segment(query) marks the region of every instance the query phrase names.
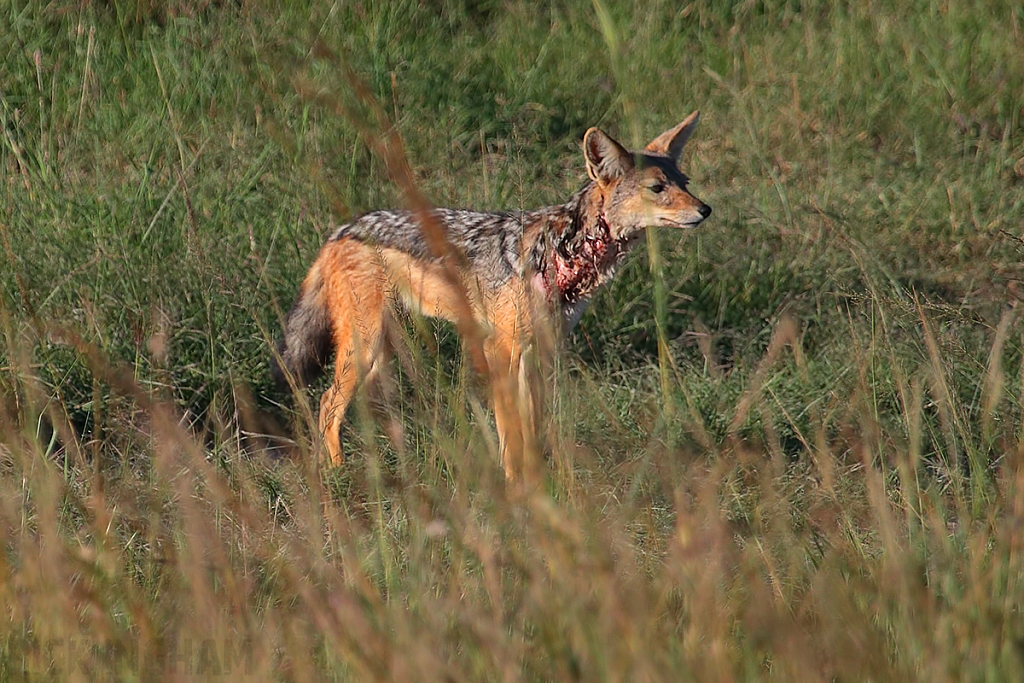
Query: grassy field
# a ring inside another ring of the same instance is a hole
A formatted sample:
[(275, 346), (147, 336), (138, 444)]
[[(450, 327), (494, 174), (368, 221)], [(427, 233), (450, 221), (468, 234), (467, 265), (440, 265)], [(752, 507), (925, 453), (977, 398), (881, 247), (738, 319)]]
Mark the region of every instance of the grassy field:
[[(931, 0), (680, 2), (461, 0), (314, 3), (0, 0), (0, 607), (0, 678), (5, 680), (202, 679), (385, 681), (1018, 681), (1024, 677), (1024, 462), (1020, 301), (1024, 290), (1024, 7), (1012, 2)], [(658, 232), (593, 304), (547, 373), (543, 487), (525, 500), (505, 491), (485, 395), (450, 326), (410, 319), (408, 360), (393, 367), (401, 392), (381, 417), (360, 398), (344, 435), (350, 460), (333, 471), (316, 465), (311, 401), (277, 394), (268, 377), (273, 344), (303, 275), (334, 224), (364, 210), (404, 205), (406, 196), (380, 145), (399, 138), (419, 191), (437, 205), (510, 210), (561, 202), (586, 181), (579, 140), (591, 124), (638, 146), (699, 107), (704, 117), (682, 165), (715, 214), (695, 233)]]

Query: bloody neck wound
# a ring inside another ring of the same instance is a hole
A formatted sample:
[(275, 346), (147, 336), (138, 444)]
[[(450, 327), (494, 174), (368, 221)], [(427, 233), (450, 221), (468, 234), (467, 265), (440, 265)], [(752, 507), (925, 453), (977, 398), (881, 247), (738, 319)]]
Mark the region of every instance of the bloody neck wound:
[(615, 267), (627, 253), (636, 236), (616, 239), (612, 237), (609, 226), (603, 216), (599, 216), (593, 228), (567, 249), (555, 247), (544, 276), (544, 284), (550, 298), (555, 302), (570, 306), (590, 297), (596, 290), (610, 278)]

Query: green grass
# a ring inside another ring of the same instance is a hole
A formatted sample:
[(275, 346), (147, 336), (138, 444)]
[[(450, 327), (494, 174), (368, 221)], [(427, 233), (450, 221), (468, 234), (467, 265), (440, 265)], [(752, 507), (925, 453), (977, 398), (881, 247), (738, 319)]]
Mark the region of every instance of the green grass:
[[(314, 5), (214, 2), (0, 3), (0, 540), (0, 678), (17, 680), (201, 678), (504, 681), (604, 680), (1013, 681), (1024, 676), (1021, 326), (1016, 311), (1024, 278), (1024, 11), (1014, 3), (937, 1), (674, 3), (444, 1)], [(525, 500), (504, 490), (484, 388), (463, 359), (452, 327), (410, 320), (408, 358), (394, 367), (400, 390), (382, 417), (359, 400), (346, 430), (349, 461), (334, 471), (317, 468), (309, 401), (290, 402), (272, 390), (267, 367), (282, 318), (326, 234), (348, 215), (405, 201), (378, 144), (394, 125), (420, 191), (438, 205), (517, 209), (561, 202), (586, 180), (578, 142), (591, 124), (638, 146), (700, 107), (703, 121), (683, 160), (695, 192), (716, 211), (696, 233), (660, 232), (601, 295), (545, 369), (544, 486)]]

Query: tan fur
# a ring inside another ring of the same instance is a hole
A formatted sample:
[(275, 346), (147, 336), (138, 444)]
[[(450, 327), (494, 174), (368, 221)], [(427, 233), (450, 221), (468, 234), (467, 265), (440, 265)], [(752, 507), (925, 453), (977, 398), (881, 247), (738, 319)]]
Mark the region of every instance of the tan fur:
[(457, 318), (457, 311), (452, 304), (460, 294), (445, 278), (443, 267), (435, 263), (426, 263), (400, 251), (393, 249), (381, 249), (380, 255), (391, 286), (408, 308), (421, 315), (440, 318), (454, 322)]

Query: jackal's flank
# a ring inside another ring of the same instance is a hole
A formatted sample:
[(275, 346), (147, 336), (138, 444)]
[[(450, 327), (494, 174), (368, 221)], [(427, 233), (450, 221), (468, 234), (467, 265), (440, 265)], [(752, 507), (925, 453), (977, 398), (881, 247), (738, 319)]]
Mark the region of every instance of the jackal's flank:
[[(529, 397), (521, 367), (523, 347), (529, 343), (540, 312), (556, 313), (566, 329), (575, 325), (592, 295), (613, 276), (615, 270), (648, 227), (694, 228), (710, 215), (712, 209), (688, 192), (688, 179), (677, 166), (682, 150), (698, 123), (698, 111), (657, 137), (643, 151), (631, 152), (596, 127), (587, 130), (582, 146), (589, 182), (563, 205), (522, 212), (486, 213), (438, 208), (425, 217), (410, 211), (375, 211), (338, 228), (326, 243), (302, 284), (298, 301), (288, 316), (276, 375), (284, 383), (290, 375), (299, 386), (317, 376), (334, 355), (335, 379), (320, 401), (319, 427), (332, 463), (342, 460), (339, 430), (359, 379), (374, 383), (388, 357), (387, 328), (397, 305), (422, 314), (457, 321), (466, 301), (473, 317), (487, 334), (483, 344), (506, 476), (516, 478), (524, 467), (523, 450), (529, 435), (522, 405)], [(439, 248), (425, 238), (421, 217), (443, 227), (449, 245), (460, 253), (453, 280)]]

